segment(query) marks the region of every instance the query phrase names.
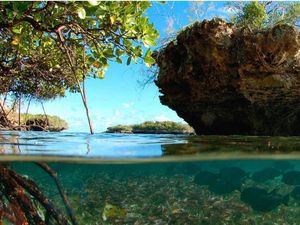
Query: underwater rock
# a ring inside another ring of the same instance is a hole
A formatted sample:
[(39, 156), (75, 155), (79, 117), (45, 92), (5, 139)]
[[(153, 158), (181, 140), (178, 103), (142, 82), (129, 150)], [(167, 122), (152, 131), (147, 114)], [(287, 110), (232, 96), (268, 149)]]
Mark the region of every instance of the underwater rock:
[(291, 193), (291, 197), (292, 197), (296, 200), (300, 201), (300, 186), (295, 186), (292, 192)]
[(245, 171), (238, 167), (228, 167), (220, 170), (218, 175), (218, 179), (213, 183), (209, 186), (209, 190), (217, 194), (225, 194), (230, 193), (235, 190), (240, 190), (244, 179), (247, 175)]
[(221, 19), (214, 19), (195, 23), (180, 32), (177, 37), (158, 52), (153, 55), (159, 68), (159, 73), (155, 82), (161, 94), (160, 99), (161, 103), (176, 111), (178, 115), (193, 127), (197, 134), (207, 134), (226, 135), (230, 134), (251, 135), (300, 135), (300, 108), (295, 106), (300, 104), (300, 56), (299, 52), (300, 46), (300, 37), (299, 30), (295, 27), (283, 24), (279, 24), (270, 29), (254, 30), (247, 28), (235, 28), (233, 24), (228, 23)]
[(284, 174), (282, 178), (282, 182), (286, 183), (284, 184), (293, 185), (300, 185), (300, 171), (289, 171)]
[(280, 205), (282, 204), (286, 204), (287, 206), (289, 199), (289, 195), (287, 195), (283, 196), (278, 194), (274, 191), (268, 193), (268, 191), (262, 188), (254, 187), (250, 187), (245, 189), (241, 192), (241, 201), (248, 204), (252, 207), (253, 210), (263, 212), (267, 212), (272, 210), (276, 208)]
[(234, 191), (235, 190), (240, 190), (242, 185), (242, 180), (236, 179), (238, 180), (232, 179), (218, 179), (216, 182), (209, 186), (209, 190), (217, 194), (228, 194)]
[(217, 180), (218, 179), (218, 175), (214, 173), (207, 171), (201, 171), (197, 174), (196, 175), (194, 179), (194, 183), (198, 184), (199, 185), (210, 185), (214, 184)]
[(266, 181), (274, 178), (280, 176), (281, 172), (276, 169), (272, 168), (266, 168), (260, 171), (254, 172), (251, 177), (251, 179), (257, 182), (264, 182)]

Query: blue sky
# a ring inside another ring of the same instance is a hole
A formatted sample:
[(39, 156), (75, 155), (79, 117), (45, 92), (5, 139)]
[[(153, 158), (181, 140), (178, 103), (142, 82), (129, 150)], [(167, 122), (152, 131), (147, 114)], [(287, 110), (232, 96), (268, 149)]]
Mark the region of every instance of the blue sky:
[[(147, 69), (144, 65), (138, 64), (134, 64), (127, 66), (114, 63), (110, 65), (105, 75), (105, 79), (99, 80), (94, 79), (88, 80), (86, 86), (88, 103), (94, 128), (96, 132), (104, 131), (109, 126), (120, 124), (128, 124), (139, 123), (147, 120), (154, 121), (172, 120), (173, 121), (184, 122), (175, 112), (160, 103), (158, 90), (154, 83), (150, 84), (145, 87), (141, 84), (146, 78)], [(209, 19), (215, 16), (226, 17), (230, 11), (226, 6), (226, 2), (206, 2), (193, 5), (200, 10), (190, 13), (193, 2), (167, 2), (164, 4), (156, 3), (146, 12), (160, 34), (160, 40), (170, 36), (170, 31), (175, 31), (190, 23), (189, 16), (195, 17), (196, 13), (200, 19), (206, 18)], [(66, 120), (69, 125), (69, 131), (77, 131), (88, 132), (88, 126), (84, 108), (79, 94), (75, 94), (67, 93), (66, 97), (57, 99), (44, 103), (47, 114), (56, 115)], [(30, 108), (29, 113), (43, 113), (41, 104), (33, 103)]]

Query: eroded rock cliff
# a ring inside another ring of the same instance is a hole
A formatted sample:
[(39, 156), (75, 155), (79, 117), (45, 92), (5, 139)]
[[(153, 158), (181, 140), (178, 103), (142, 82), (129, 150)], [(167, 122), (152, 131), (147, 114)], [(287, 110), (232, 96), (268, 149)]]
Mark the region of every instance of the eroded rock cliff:
[(300, 34), (297, 28), (286, 25), (278, 25), (270, 29), (254, 31), (247, 28), (237, 29), (231, 24), (219, 19), (214, 19), (210, 21), (197, 22), (179, 33), (176, 40), (172, 41), (156, 55), (156, 59), (159, 69), (159, 73), (155, 84), (159, 87), (161, 94), (160, 99), (163, 104), (168, 106), (193, 127), (198, 134), (238, 134), (261, 135), (300, 135)]

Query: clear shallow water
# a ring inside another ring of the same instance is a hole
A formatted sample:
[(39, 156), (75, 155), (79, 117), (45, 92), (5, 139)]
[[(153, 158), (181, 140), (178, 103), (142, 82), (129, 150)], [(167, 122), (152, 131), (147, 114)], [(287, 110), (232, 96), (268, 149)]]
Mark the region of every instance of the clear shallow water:
[(140, 162), (200, 160), (221, 159), (245, 159), (254, 158), (293, 159), (300, 158), (300, 137), (274, 137), (220, 136), (193, 136), (179, 135), (115, 134), (111, 134), (101, 133), (93, 135), (85, 133), (69, 133), (65, 132), (59, 133), (35, 132), (2, 132), (0, 135), (0, 152), (2, 155), (2, 160), (54, 160), (72, 161), (77, 160), (82, 161), (87, 159), (87, 162), (125, 162), (130, 162), (136, 159)]
[[(35, 163), (47, 160), (48, 165), (56, 172), (69, 199), (79, 224), (131, 224), (135, 225), (154, 224), (249, 224), (300, 224), (300, 137), (256, 137), (234, 136), (198, 136), (97, 134), (93, 136), (82, 133), (4, 132), (0, 137), (0, 145), (2, 165), (34, 181), (42, 191), (58, 209), (65, 213), (65, 208), (53, 179)], [(7, 203), (2, 191), (5, 186), (0, 180), (0, 206)], [(31, 197), (38, 209), (42, 218), (45, 212), (37, 200)], [(3, 224), (13, 224), (6, 219)], [(58, 224), (52, 219), (48, 224)]]

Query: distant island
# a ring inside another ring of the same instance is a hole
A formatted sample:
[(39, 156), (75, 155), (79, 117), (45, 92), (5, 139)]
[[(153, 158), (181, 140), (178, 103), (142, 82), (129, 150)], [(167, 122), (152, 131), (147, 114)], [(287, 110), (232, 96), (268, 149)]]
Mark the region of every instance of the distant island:
[(53, 116), (41, 114), (21, 114), (21, 124), (24, 125), (26, 130), (39, 131), (44, 131), (57, 132), (68, 129), (68, 125), (66, 121), (57, 116)]
[(54, 116), (42, 114), (31, 114), (21, 113), (20, 116), (20, 125), (19, 122), (18, 115), (16, 112), (12, 112), (9, 116), (4, 116), (4, 115), (0, 113), (0, 130), (12, 130), (33, 131), (44, 131), (57, 132), (68, 129), (68, 125), (66, 121), (57, 116)]
[(168, 121), (159, 122), (157, 121), (153, 122), (151, 121), (147, 121), (140, 124), (130, 125), (120, 125), (109, 127), (107, 128), (106, 133), (124, 133), (145, 134), (194, 134), (194, 129), (188, 125), (186, 124), (176, 122)]

